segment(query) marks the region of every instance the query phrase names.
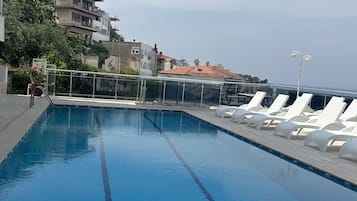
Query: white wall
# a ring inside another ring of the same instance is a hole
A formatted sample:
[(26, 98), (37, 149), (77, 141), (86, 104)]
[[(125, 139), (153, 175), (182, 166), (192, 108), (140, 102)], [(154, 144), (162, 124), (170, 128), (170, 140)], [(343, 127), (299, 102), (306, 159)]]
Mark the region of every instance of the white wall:
[[(97, 32), (93, 32), (92, 39), (97, 42), (102, 41), (109, 41), (110, 39), (110, 32), (108, 28), (108, 27), (103, 25), (102, 22), (94, 20), (93, 21), (93, 28), (97, 29), (99, 31)], [(102, 31), (106, 31), (107, 32), (106, 34), (102, 33)]]
[(152, 47), (143, 43), (141, 43), (141, 62), (140, 71), (140, 75), (151, 76), (153, 73), (153, 68), (155, 60), (153, 49)]
[(99, 68), (98, 67), (98, 56), (85, 56), (84, 61), (84, 63), (91, 66)]
[(105, 64), (104, 69), (108, 71), (111, 70), (115, 70), (117, 73), (120, 67), (120, 58), (116, 56), (110, 56), (109, 58), (105, 60)]
[(92, 39), (97, 42), (102, 41), (109, 41), (110, 39), (110, 30), (109, 26), (111, 21), (110, 20), (109, 14), (105, 12), (100, 12), (98, 13), (102, 15), (99, 19), (99, 21), (95, 20), (93, 20), (93, 28), (99, 31), (95, 32), (93, 32)]
[(7, 90), (7, 85), (8, 73), (8, 69), (5, 67), (0, 66), (0, 95), (2, 94), (6, 94)]
[(4, 42), (5, 38), (4, 33), (5, 35), (5, 28), (4, 21), (4, 17), (0, 15), (0, 42)]

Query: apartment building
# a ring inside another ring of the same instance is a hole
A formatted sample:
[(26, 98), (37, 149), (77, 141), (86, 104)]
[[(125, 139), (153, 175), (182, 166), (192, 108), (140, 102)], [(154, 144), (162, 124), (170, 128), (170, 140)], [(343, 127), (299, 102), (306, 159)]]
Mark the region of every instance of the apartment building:
[(140, 75), (149, 76), (157, 76), (156, 53), (153, 47), (144, 43), (140, 42), (130, 42), (108, 41), (102, 41), (102, 45), (109, 50), (110, 58), (107, 59), (105, 66), (106, 70), (112, 68), (108, 65), (112, 65), (116, 69), (120, 69), (120, 67), (129, 67), (139, 72)]
[(115, 17), (110, 17), (108, 13), (98, 8), (96, 8), (95, 11), (101, 17), (97, 17), (93, 22), (93, 29), (94, 27), (97, 31), (98, 32), (93, 32), (93, 38), (92, 36), (93, 41), (99, 42), (104, 41), (110, 41), (111, 31), (112, 30), (116, 31), (117, 29), (112, 27), (111, 22), (114, 21), (119, 21), (119, 18)]
[(156, 57), (157, 57), (157, 70), (159, 71), (172, 69), (174, 68), (174, 64), (176, 60), (173, 58), (169, 56), (165, 55), (161, 52), (159, 52)]
[(88, 41), (92, 41), (93, 33), (99, 31), (93, 27), (93, 22), (101, 16), (101, 12), (96, 12), (95, 6), (95, 2), (102, 1), (105, 0), (55, 0), (56, 18), (57, 23), (66, 26), (66, 32), (82, 36), (84, 38)]

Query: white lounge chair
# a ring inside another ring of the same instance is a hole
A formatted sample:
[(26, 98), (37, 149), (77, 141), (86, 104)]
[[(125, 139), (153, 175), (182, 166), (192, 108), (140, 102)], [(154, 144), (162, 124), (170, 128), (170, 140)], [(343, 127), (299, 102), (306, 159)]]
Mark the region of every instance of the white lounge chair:
[(354, 138), (357, 138), (357, 124), (353, 127), (347, 127), (341, 130), (319, 130), (313, 131), (305, 138), (304, 143), (306, 146), (310, 146), (315, 145), (319, 148), (320, 151), (326, 152), (327, 149), (329, 145), (332, 146), (334, 142), (338, 141), (341, 142), (348, 141)]
[(357, 160), (357, 140), (355, 139), (348, 141), (345, 143), (344, 143), (339, 152), (339, 156), (343, 158), (349, 158), (347, 159)]
[(289, 139), (291, 139), (292, 135), (293, 135), (294, 131), (298, 131), (295, 134), (297, 135), (301, 133), (302, 130), (306, 128), (311, 129), (322, 129), (327, 128), (338, 120), (340, 115), (341, 115), (346, 106), (346, 104), (343, 97), (332, 97), (331, 99), (320, 115), (317, 119), (311, 119), (305, 122), (301, 122), (292, 120), (280, 123), (275, 129), (274, 132), (275, 135), (283, 136)]
[[(350, 121), (357, 121), (357, 99), (354, 99), (349, 105), (348, 107), (340, 117), (339, 119), (341, 122)], [(313, 118), (316, 117), (317, 117), (321, 114), (323, 110), (317, 110), (319, 111), (309, 112), (303, 113), (306, 115)]]
[(280, 113), (275, 115), (269, 115), (263, 114), (253, 115), (249, 120), (247, 124), (248, 126), (255, 127), (260, 130), (262, 126), (266, 123), (266, 126), (269, 127), (273, 122), (278, 121), (282, 122), (285, 121), (289, 120), (293, 118), (297, 118), (301, 117), (302, 112), (305, 110), (310, 102), (313, 95), (308, 93), (304, 93), (302, 96), (298, 97), (290, 107), (288, 111), (284, 113)]
[(350, 104), (348, 107), (340, 117), (340, 121), (342, 122), (351, 121), (357, 121), (357, 99), (354, 99)]
[(281, 112), (282, 107), (285, 105), (289, 97), (288, 95), (280, 94), (274, 99), (274, 100), (270, 107), (267, 109), (264, 108), (264, 109), (256, 111), (243, 110), (239, 110), (234, 113), (232, 117), (232, 121), (239, 123), (247, 122), (250, 118), (253, 115), (260, 114), (273, 115), (278, 113)]
[(305, 139), (305, 145), (309, 146), (316, 145), (320, 150), (325, 152), (327, 150), (328, 146), (332, 144), (337, 141), (347, 141), (353, 138), (357, 137), (357, 99), (354, 99), (350, 104), (343, 114), (339, 117), (340, 122), (334, 123), (336, 124), (332, 126), (337, 129), (331, 130), (319, 130), (311, 132)]
[(223, 105), (218, 107), (215, 112), (215, 115), (221, 117), (231, 117), (235, 111), (240, 110), (249, 110), (256, 111), (262, 108), (261, 103), (263, 100), (267, 92), (257, 91), (255, 95), (253, 97), (249, 102), (248, 104), (245, 104), (238, 107), (234, 106)]

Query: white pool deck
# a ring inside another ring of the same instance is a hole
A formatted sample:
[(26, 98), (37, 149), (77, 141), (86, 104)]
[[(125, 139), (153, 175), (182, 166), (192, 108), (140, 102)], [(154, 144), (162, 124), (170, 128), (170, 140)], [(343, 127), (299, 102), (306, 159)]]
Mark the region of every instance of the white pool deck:
[[(237, 135), (239, 135), (278, 152), (286, 155), (313, 167), (347, 181), (357, 186), (357, 161), (353, 161), (340, 158), (338, 156), (337, 148), (330, 149), (326, 152), (321, 152), (315, 148), (304, 146), (302, 139), (298, 139), (288, 140), (282, 137), (274, 136), (272, 130), (258, 130), (250, 128), (245, 125), (233, 123), (230, 119), (215, 117), (213, 111), (208, 108), (194, 107), (180, 107), (145, 104), (137, 104), (131, 101), (124, 101), (84, 98), (54, 97), (54, 104), (65, 105), (98, 106), (103, 107), (132, 108), (171, 110), (184, 111), (192, 115), (224, 129), (228, 130)], [(36, 98), (34, 107), (29, 108), (29, 97), (25, 96), (11, 95), (0, 95), (0, 161), (3, 161), (21, 139), (34, 122), (49, 105), (44, 98)]]

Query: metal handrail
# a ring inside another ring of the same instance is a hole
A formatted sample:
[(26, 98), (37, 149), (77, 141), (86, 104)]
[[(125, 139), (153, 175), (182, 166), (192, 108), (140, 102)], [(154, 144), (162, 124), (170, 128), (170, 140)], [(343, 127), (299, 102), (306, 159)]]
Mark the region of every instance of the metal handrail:
[(43, 86), (36, 86), (32, 84), (31, 85), (31, 91), (30, 102), (30, 106), (31, 108), (34, 104), (34, 94), (36, 89), (40, 89), (42, 92), (45, 98), (49, 103), (50, 105), (54, 105), (53, 101), (52, 100), (48, 95), (48, 94)]

